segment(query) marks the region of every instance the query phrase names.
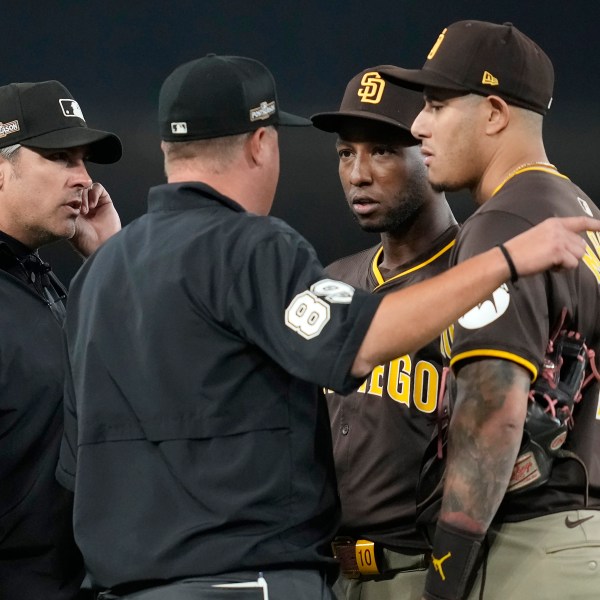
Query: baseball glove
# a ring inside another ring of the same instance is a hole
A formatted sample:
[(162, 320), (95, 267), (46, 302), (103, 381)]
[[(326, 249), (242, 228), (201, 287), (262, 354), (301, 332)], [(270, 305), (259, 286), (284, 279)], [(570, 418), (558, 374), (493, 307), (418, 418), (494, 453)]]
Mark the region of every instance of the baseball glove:
[[(585, 502), (587, 506), (587, 470), (582, 460), (574, 453), (564, 447), (568, 432), (573, 427), (573, 409), (582, 397), (582, 391), (593, 378), (600, 380), (600, 374), (596, 368), (594, 352), (588, 349), (584, 340), (579, 333), (564, 328), (567, 311), (563, 309), (559, 322), (548, 343), (544, 363), (539, 377), (531, 387), (522, 442), (507, 490), (508, 494), (521, 492), (541, 486), (548, 481), (555, 459), (574, 459), (582, 468), (586, 479)], [(441, 390), (438, 405), (438, 419), (437, 432), (430, 442), (424, 454), (417, 490), (417, 522), (425, 527), (435, 522), (439, 513), (443, 492), (448, 427), (451, 404), (446, 390)]]

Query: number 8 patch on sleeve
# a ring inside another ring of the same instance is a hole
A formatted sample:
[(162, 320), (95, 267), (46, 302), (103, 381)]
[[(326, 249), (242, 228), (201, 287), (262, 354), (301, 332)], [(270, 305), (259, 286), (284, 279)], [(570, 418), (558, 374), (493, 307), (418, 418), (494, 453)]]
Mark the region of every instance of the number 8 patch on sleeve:
[(306, 339), (311, 339), (319, 335), (324, 327), (330, 319), (330, 308), (327, 303), (309, 291), (304, 291), (295, 297), (285, 311), (285, 323), (290, 328)]
[(355, 288), (345, 283), (329, 279), (323, 279), (312, 285), (310, 289), (296, 295), (285, 311), (285, 324), (290, 328), (306, 339), (311, 339), (319, 335), (330, 319), (330, 303), (347, 304), (351, 302)]

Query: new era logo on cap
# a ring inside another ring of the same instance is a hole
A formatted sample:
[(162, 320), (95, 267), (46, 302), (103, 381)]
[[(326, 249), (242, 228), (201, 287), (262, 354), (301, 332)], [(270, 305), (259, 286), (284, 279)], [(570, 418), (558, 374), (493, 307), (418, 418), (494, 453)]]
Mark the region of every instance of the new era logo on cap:
[(75, 100), (71, 99), (60, 99), (59, 101), (63, 114), (67, 117), (77, 117), (85, 121), (83, 114), (79, 105)]
[(499, 82), (497, 78), (487, 71), (484, 71), (482, 79), (482, 84), (485, 85), (498, 86)]

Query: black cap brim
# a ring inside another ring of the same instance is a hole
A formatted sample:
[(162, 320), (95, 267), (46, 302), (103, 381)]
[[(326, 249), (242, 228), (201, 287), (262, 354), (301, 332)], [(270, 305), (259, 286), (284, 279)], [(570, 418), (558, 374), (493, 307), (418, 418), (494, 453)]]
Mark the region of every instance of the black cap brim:
[(431, 70), (405, 69), (393, 66), (386, 66), (379, 69), (380, 74), (383, 78), (401, 86), (414, 90), (421, 91), (426, 87), (432, 87), (460, 91), (467, 91), (465, 86), (455, 82), (442, 75)]
[(311, 126), (312, 124), (310, 120), (284, 111), (278, 111), (278, 117), (277, 124), (281, 126)]
[(22, 146), (35, 148), (50, 149), (66, 149), (81, 146), (87, 146), (89, 150), (87, 160), (101, 164), (109, 164), (117, 162), (122, 157), (122, 145), (120, 139), (114, 134), (85, 127), (71, 127), (46, 133), (20, 142)]

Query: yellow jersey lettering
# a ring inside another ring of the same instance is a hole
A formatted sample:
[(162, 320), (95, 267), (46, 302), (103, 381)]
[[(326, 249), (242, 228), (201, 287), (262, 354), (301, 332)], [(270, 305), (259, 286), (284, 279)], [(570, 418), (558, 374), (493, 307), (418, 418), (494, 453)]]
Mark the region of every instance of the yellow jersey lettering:
[(586, 233), (595, 250), (597, 255), (600, 255), (600, 236), (598, 232), (592, 231), (587, 231)]
[(440, 338), (440, 351), (443, 357), (449, 360), (451, 357), (451, 349), (454, 333), (454, 325), (450, 325), (442, 334)]
[(369, 388), (369, 393), (381, 397), (383, 396), (383, 382), (384, 372), (385, 368), (384, 365), (377, 365), (373, 370), (371, 374), (371, 380)]
[(390, 369), (388, 378), (387, 391), (391, 399), (395, 401), (409, 406), (410, 402), (410, 389), (412, 361), (409, 355), (405, 355), (390, 362)]
[[(413, 362), (408, 354), (389, 362), (389, 368), (385, 365), (379, 365), (375, 367), (369, 376), (358, 389), (357, 392), (374, 396), (383, 397), (385, 389), (391, 399), (408, 407), (412, 402), (417, 410), (429, 414), (435, 411), (437, 404), (438, 392), (440, 376), (438, 370), (434, 364), (426, 361), (417, 362), (413, 371)], [(335, 393), (334, 391), (324, 388), (325, 393)]]
[(594, 276), (600, 285), (600, 259), (598, 253), (594, 253), (594, 250), (586, 243), (586, 251), (582, 258), (583, 263), (587, 266)]
[(432, 413), (436, 410), (439, 382), (439, 374), (436, 368), (432, 364), (425, 361), (421, 361), (417, 363), (414, 374), (414, 378), (413, 401), (416, 408), (425, 413)]

